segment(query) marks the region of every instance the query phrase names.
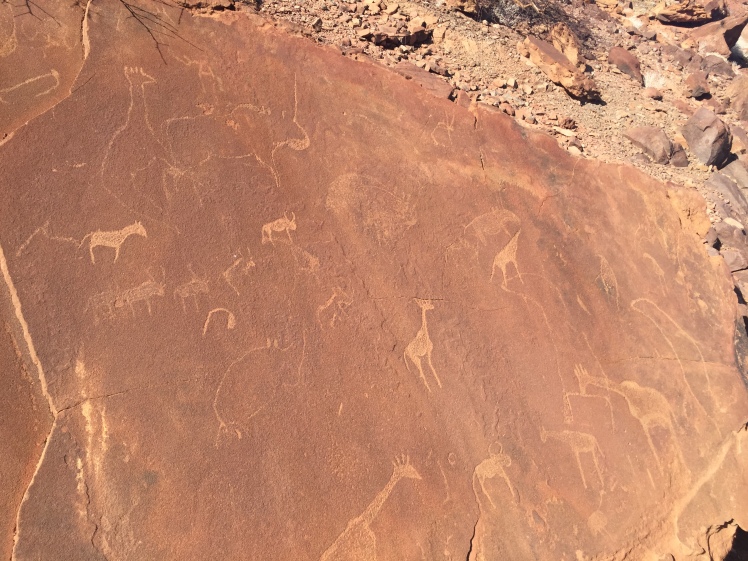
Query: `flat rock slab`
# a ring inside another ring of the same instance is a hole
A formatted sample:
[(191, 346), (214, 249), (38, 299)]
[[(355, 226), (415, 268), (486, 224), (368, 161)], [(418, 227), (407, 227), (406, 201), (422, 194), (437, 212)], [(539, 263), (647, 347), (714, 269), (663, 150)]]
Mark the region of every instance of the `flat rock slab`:
[(732, 519), (746, 528), (746, 391), (733, 358), (734, 295), (723, 260), (709, 258), (699, 237), (705, 204), (631, 169), (570, 157), (549, 137), (528, 132), (504, 115), (437, 99), (411, 80), (373, 64), (355, 62), (240, 12), (202, 19), (154, 1), (152, 14), (177, 31), (159, 46), (120, 1), (91, 2), (86, 22), (90, 49), (70, 96), (20, 129), (0, 149), (3, 202), (0, 243), (29, 336), (17, 344), (40, 359), (30, 378), (46, 388), (54, 421), (23, 501), (13, 498), (13, 560), (210, 559), (327, 560), (344, 559), (575, 559), (695, 553), (706, 528)]

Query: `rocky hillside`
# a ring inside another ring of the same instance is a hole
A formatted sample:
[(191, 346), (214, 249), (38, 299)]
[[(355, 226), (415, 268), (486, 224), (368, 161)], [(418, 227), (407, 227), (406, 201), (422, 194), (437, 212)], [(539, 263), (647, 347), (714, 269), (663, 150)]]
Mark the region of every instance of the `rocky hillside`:
[(72, 4), (39, 1), (0, 5), (0, 117), (0, 225), (2, 402), (7, 413), (0, 418), (0, 555), (12, 560), (290, 559), (295, 560), (737, 560), (748, 528), (748, 394), (743, 366), (746, 344), (741, 286), (748, 267), (742, 133), (741, 35), (748, 19), (737, 5), (688, 3), (654, 6), (495, 3), (193, 2), (98, 0)]

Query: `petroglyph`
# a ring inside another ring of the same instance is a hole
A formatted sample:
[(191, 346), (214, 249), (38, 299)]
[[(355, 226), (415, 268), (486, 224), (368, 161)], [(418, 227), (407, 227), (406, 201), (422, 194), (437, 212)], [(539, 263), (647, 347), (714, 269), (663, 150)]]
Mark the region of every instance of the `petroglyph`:
[(408, 457), (399, 457), (393, 463), (393, 472), (388, 482), (369, 505), (362, 514), (350, 520), (345, 529), (327, 550), (322, 555), (319, 561), (377, 561), (376, 537), (371, 528), (371, 524), (377, 516), (394, 488), (400, 480), (406, 478), (420, 480), (421, 477), (417, 471), (410, 463)]
[(573, 409), (569, 398), (574, 396), (586, 398), (595, 398), (604, 400), (609, 410), (612, 427), (615, 428), (615, 421), (611, 402), (609, 395), (602, 395), (588, 392), (589, 386), (596, 386), (607, 390), (611, 384), (606, 378), (601, 379), (590, 375), (584, 366), (577, 364), (574, 368), (574, 373), (579, 385), (579, 392), (564, 392), (564, 408), (568, 415), (565, 415), (565, 422), (569, 423), (573, 421)]
[[(60, 78), (59, 74), (55, 69), (51, 69), (49, 72), (27, 79), (19, 83), (0, 90), (0, 103), (8, 104), (8, 102), (5, 98), (9, 95), (27, 86), (31, 85), (49, 78), (51, 81), (46, 90), (35, 94), (35, 97), (39, 97), (47, 94), (55, 90), (60, 85)], [(21, 94), (25, 96), (28, 94)]]
[(174, 297), (179, 298), (184, 312), (186, 312), (186, 301), (191, 298), (194, 303), (196, 312), (199, 310), (198, 295), (201, 294), (209, 294), (209, 288), (208, 281), (197, 277), (190, 266), (189, 270), (192, 276), (191, 280), (184, 283), (178, 286), (174, 289)]
[(426, 300), (415, 298), (414, 300), (421, 309), (422, 324), (420, 329), (414, 338), (407, 346), (404, 352), (404, 361), (410, 373), (409, 360), (418, 368), (421, 379), (429, 392), (432, 391), (423, 370), (422, 362), (422, 358), (426, 358), (429, 367), (440, 389), (442, 384), (434, 367), (432, 361), (433, 344), (428, 333), (426, 311), (434, 309), (434, 305), (430, 300)]
[(451, 133), (455, 131), (454, 124), (455, 117), (453, 113), (448, 121), (439, 121), (432, 131), (430, 136), (433, 142), (436, 146), (447, 146), (441, 143), (437, 140), (435, 135), (439, 129), (443, 129), (447, 134), (449, 141), (451, 146), (452, 140)]
[(53, 235), (50, 230), (50, 221), (48, 220), (43, 225), (38, 228), (21, 244), (16, 252), (16, 257), (19, 257), (29, 246), (35, 237), (42, 236), (48, 240), (67, 243), (80, 247), (80, 241), (74, 238), (57, 236)]
[(487, 245), (490, 237), (504, 232), (508, 234), (511, 233), (507, 229), (507, 224), (515, 223), (519, 226), (520, 222), (518, 217), (509, 210), (495, 208), (490, 211), (480, 215), (473, 219), (468, 225), (464, 227), (464, 232), (472, 231), (482, 245)]
[(102, 247), (113, 248), (115, 251), (114, 262), (117, 261), (122, 246), (128, 237), (136, 235), (147, 239), (147, 233), (145, 227), (137, 221), (132, 224), (125, 227), (119, 230), (111, 231), (97, 231), (87, 234), (80, 243), (79, 247), (83, 245), (88, 238), (89, 240), (89, 250), (91, 261), (95, 265), (94, 247)]
[(352, 298), (344, 291), (339, 287), (334, 287), (330, 298), (323, 304), (317, 307), (316, 314), (317, 321), (322, 329), (323, 325), (323, 317), (325, 324), (334, 329), (336, 321), (342, 322), (342, 318), (347, 316), (346, 310), (352, 303)]
[(614, 271), (604, 256), (599, 255), (600, 263), (600, 272), (594, 281), (599, 282), (600, 287), (604, 291), (608, 298), (614, 299), (617, 308), (619, 308), (619, 292), (618, 283)]
[(152, 299), (156, 297), (163, 297), (165, 287), (164, 283), (156, 283), (155, 281), (149, 280), (136, 287), (126, 290), (117, 297), (114, 303), (115, 308), (120, 308), (125, 306), (129, 307), (134, 318), (136, 314), (135, 309), (135, 304), (141, 302), (145, 302), (148, 314), (152, 316)]
[(227, 315), (227, 319), (226, 328), (229, 330), (233, 330), (236, 326), (236, 319), (233, 313), (229, 310), (225, 308), (215, 308), (209, 312), (204, 323), (202, 331), (202, 336), (205, 337), (209, 327), (210, 322), (214, 314), (221, 312), (225, 313)]
[(549, 437), (553, 439), (568, 445), (575, 457), (584, 487), (588, 487), (584, 471), (580, 457), (581, 453), (589, 453), (592, 458), (596, 471), (602, 485), (604, 485), (604, 482), (599, 462), (603, 455), (596, 438), (592, 435), (585, 433), (574, 431), (565, 430), (561, 431), (548, 431), (543, 427), (541, 427), (541, 440), (544, 444)]
[(244, 257), (240, 251), (239, 256), (227, 269), (222, 272), (221, 276), (238, 296), (240, 293), (236, 285), (237, 281), (237, 277), (246, 276), (256, 265), (248, 249), (247, 248), (248, 257)]
[(287, 235), (290, 243), (294, 243), (290, 233), (291, 231), (295, 231), (297, 227), (295, 214), (291, 212), (292, 218), (289, 220), (285, 212), (283, 217), (263, 225), (261, 231), (261, 243), (265, 244), (269, 243), (273, 244), (275, 243), (272, 236), (273, 232), (279, 233), (284, 231)]
[(302, 138), (289, 139), (275, 143), (271, 156), (274, 165), (275, 167), (275, 152), (282, 147), (286, 146), (295, 151), (302, 151), (307, 149), (310, 145), (310, 139), (305, 129), (300, 124), (298, 121), (298, 93), (296, 77), (294, 77), (294, 106), (293, 123), (301, 132), (303, 136)]
[(667, 285), (664, 271), (660, 266), (656, 259), (649, 254), (650, 253), (643, 253), (643, 258), (647, 259), (651, 264), (660, 283), (661, 289), (662, 287), (663, 294), (667, 295)]
[(511, 264), (515, 269), (517, 278), (522, 281), (521, 274), (517, 262), (517, 258), (518, 240), (521, 230), (518, 230), (515, 234), (499, 253), (497, 253), (493, 261), (490, 281), (494, 281), (493, 280), (497, 267), (501, 270), (503, 278), (502, 283), (503, 288), (506, 289), (509, 278), (507, 275), (508, 266)]
[(486, 489), (484, 481), (498, 477), (502, 478), (506, 483), (515, 502), (518, 502), (518, 493), (513, 486), (504, 468), (511, 466), (512, 462), (511, 458), (503, 452), (502, 444), (498, 442), (493, 442), (489, 448), (489, 457), (484, 460), (477, 465), (474, 471), (472, 484), (476, 499), (480, 505), (479, 495), (479, 491), (476, 483), (480, 486), (480, 490), (494, 509), (498, 507)]

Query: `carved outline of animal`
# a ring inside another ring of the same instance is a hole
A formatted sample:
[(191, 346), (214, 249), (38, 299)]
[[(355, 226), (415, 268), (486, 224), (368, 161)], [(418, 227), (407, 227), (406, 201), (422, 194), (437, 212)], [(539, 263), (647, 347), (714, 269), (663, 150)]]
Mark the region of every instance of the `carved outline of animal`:
[(541, 425), (540, 434), (541, 440), (544, 444), (549, 436), (557, 441), (562, 442), (568, 445), (572, 451), (576, 459), (584, 487), (588, 488), (580, 456), (581, 452), (587, 452), (591, 454), (600, 481), (604, 486), (604, 482), (598, 459), (604, 457), (596, 438), (592, 435), (585, 433), (574, 431), (565, 430), (561, 431), (548, 431)]
[(497, 266), (501, 269), (503, 277), (502, 286), (505, 290), (507, 287), (507, 269), (509, 264), (513, 265), (516, 271), (518, 279), (522, 282), (522, 277), (517, 262), (518, 237), (521, 231), (520, 229), (516, 233), (494, 258), (490, 280), (492, 283)]
[(478, 501), (479, 492), (476, 488), (476, 478), (480, 486), (481, 490), (486, 497), (493, 508), (498, 508), (485, 488), (485, 480), (499, 476), (505, 481), (509, 488), (513, 499), (516, 503), (519, 498), (518, 493), (512, 485), (510, 480), (504, 469), (512, 465), (512, 460), (508, 455), (504, 454), (502, 445), (498, 443), (499, 447), (499, 451), (494, 453), (489, 446), (489, 457), (480, 462), (474, 470), (472, 483), (474, 492)]
[(504, 209), (492, 208), (491, 210), (476, 217), (462, 229), (465, 233), (470, 228), (483, 246), (488, 244), (487, 236), (496, 235), (503, 231), (508, 234), (505, 224), (508, 222), (520, 222), (518, 217), (510, 211)]
[(290, 244), (294, 242), (289, 231), (295, 231), (297, 227), (295, 214), (291, 212), (293, 218), (289, 220), (285, 212), (284, 216), (273, 221), (263, 225), (261, 231), (261, 243), (264, 244), (270, 243), (274, 245), (274, 241), (272, 237), (272, 232), (281, 232), (285, 231), (289, 239)]
[(432, 359), (433, 344), (428, 333), (426, 314), (427, 310), (433, 310), (434, 306), (431, 300), (426, 300), (414, 298), (417, 305), (421, 308), (422, 314), (422, 322), (421, 327), (416, 335), (406, 347), (403, 356), (408, 372), (410, 372), (408, 358), (419, 369), (420, 376), (428, 391), (432, 391), (429, 385), (423, 370), (421, 359), (426, 357), (430, 369), (440, 388), (442, 384), (433, 366)]
[(591, 376), (583, 365), (577, 363), (574, 368), (574, 373), (578, 383), (579, 388), (579, 392), (564, 392), (563, 398), (564, 404), (564, 412), (565, 422), (569, 423), (573, 421), (573, 414), (571, 402), (568, 397), (573, 396), (603, 399), (606, 403), (609, 410), (612, 428), (615, 428), (615, 419), (613, 413), (612, 404), (609, 396), (590, 393), (588, 393), (588, 387), (592, 385), (608, 390), (610, 385), (609, 381), (605, 378), (600, 378)]
[(600, 274), (596, 277), (595, 281), (600, 280), (602, 288), (607, 297), (615, 297), (616, 307), (619, 308), (619, 292), (617, 279), (613, 270), (606, 258), (601, 255), (597, 255), (600, 259)]
[(376, 537), (370, 526), (377, 516), (394, 488), (401, 479), (406, 478), (420, 480), (421, 476), (411, 464), (407, 455), (393, 460), (393, 472), (388, 482), (367, 507), (362, 514), (350, 520), (345, 529), (327, 550), (322, 555), (319, 561), (333, 561), (357, 560), (376, 561)]
[(135, 311), (134, 304), (141, 301), (145, 301), (149, 316), (152, 312), (151, 299), (157, 296), (164, 297), (165, 284), (149, 280), (135, 287), (126, 290), (118, 296), (114, 304), (116, 309), (128, 305), (135, 318)]
[(239, 274), (246, 275), (250, 269), (255, 267), (256, 265), (251, 256), (251, 253), (247, 247), (247, 250), (249, 257), (245, 258), (241, 251), (238, 252), (239, 257), (225, 270), (222, 272), (221, 276), (237, 295), (241, 294), (234, 283), (236, 270), (244, 261), (244, 265), (238, 272)]
[(344, 317), (347, 315), (346, 310), (352, 303), (352, 298), (343, 290), (339, 287), (333, 287), (333, 292), (329, 299), (323, 304), (318, 306), (316, 312), (317, 321), (322, 329), (321, 314), (331, 306), (335, 304), (331, 318), (329, 323), (330, 327), (335, 328), (335, 320), (342, 321), (338, 314)]
[(208, 281), (197, 277), (190, 266), (190, 271), (192, 276), (191, 280), (180, 285), (175, 288), (173, 293), (175, 300), (178, 296), (180, 298), (183, 311), (186, 312), (186, 300), (192, 296), (194, 302), (196, 311), (199, 311), (198, 294), (209, 294), (209, 288)]
[(147, 232), (143, 225), (137, 221), (119, 230), (111, 231), (97, 231), (87, 234), (80, 242), (79, 249), (89, 237), (89, 250), (91, 261), (95, 265), (94, 247), (105, 247), (109, 247), (115, 249), (114, 263), (117, 261), (121, 247), (128, 237), (134, 235), (138, 235), (147, 238)]

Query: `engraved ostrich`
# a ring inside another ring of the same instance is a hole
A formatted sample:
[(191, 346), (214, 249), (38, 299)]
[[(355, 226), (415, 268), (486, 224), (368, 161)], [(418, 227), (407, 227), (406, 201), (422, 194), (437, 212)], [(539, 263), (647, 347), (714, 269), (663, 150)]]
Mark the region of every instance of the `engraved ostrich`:
[(345, 529), (328, 549), (322, 555), (319, 561), (373, 561), (377, 560), (376, 545), (376, 538), (370, 526), (378, 514), (397, 483), (403, 478), (422, 479), (417, 471), (409, 462), (407, 457), (397, 458), (393, 463), (393, 472), (388, 482), (361, 515), (350, 520)]
[(419, 369), (420, 376), (428, 391), (432, 392), (423, 370), (422, 362), (422, 358), (426, 357), (428, 365), (440, 389), (442, 384), (433, 366), (432, 359), (433, 344), (428, 334), (426, 312), (434, 309), (434, 305), (428, 300), (424, 300), (415, 298), (415, 302), (422, 309), (422, 324), (420, 329), (413, 340), (408, 344), (404, 352), (404, 360), (410, 373), (410, 368), (408, 362), (408, 358)]

